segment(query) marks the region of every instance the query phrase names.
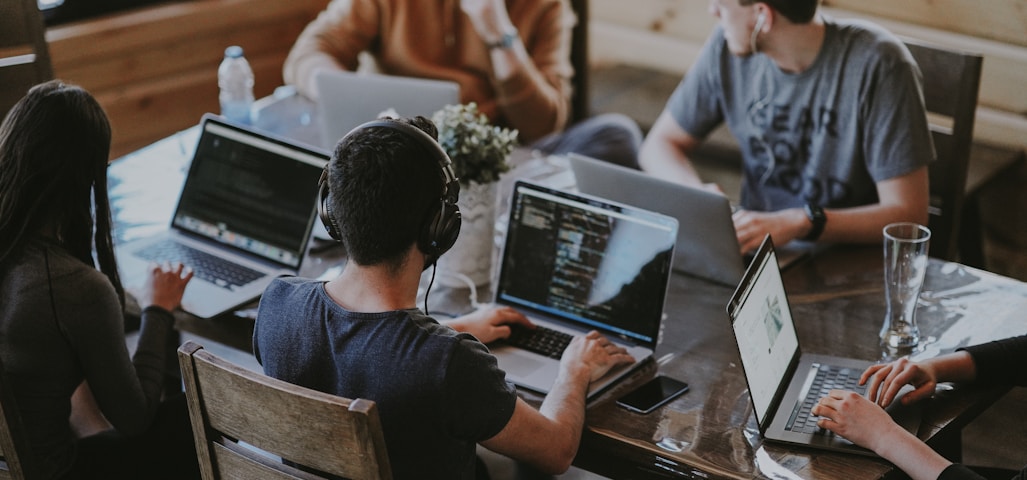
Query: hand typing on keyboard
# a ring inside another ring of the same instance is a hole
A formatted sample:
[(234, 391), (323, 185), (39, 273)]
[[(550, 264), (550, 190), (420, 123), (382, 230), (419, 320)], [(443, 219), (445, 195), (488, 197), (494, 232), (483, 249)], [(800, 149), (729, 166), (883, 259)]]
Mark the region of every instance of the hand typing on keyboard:
[(535, 325), (520, 312), (510, 307), (488, 306), (444, 323), (455, 330), (473, 335), (481, 342), (487, 344), (497, 340), (509, 338), (511, 334), (511, 327), (518, 327), (528, 329), (534, 329)]
[[(561, 377), (568, 376), (579, 379), (583, 377), (587, 379), (586, 384), (599, 379), (615, 366), (631, 363), (635, 361), (625, 348), (618, 346), (595, 330), (586, 335), (574, 337), (565, 350), (561, 359)], [(558, 377), (557, 384), (562, 383)]]
[(173, 264), (166, 263), (162, 264), (152, 264), (147, 280), (137, 300), (142, 307), (157, 306), (169, 311), (173, 311), (180, 305), (186, 286), (193, 276), (193, 271), (180, 263)]

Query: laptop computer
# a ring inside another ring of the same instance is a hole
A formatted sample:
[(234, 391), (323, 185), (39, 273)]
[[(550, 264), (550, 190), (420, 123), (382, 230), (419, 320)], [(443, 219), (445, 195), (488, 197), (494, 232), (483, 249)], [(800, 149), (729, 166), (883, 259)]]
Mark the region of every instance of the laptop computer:
[(675, 250), (674, 270), (707, 279), (730, 286), (736, 286), (742, 277), (745, 266), (731, 217), (732, 208), (726, 196), (664, 180), (640, 171), (573, 153), (568, 157), (579, 191), (672, 216), (677, 219), (679, 227)]
[[(763, 437), (770, 441), (875, 456), (873, 452), (858, 446), (839, 436), (815, 426), (818, 418), (809, 413), (811, 407), (833, 388), (864, 393), (865, 387), (857, 385), (860, 375), (873, 362), (827, 355), (802, 353), (772, 241), (767, 235), (727, 307), (759, 430)], [(897, 423), (915, 434), (920, 424), (922, 409), (919, 405), (903, 406), (897, 399), (887, 409)], [(912, 389), (907, 387), (900, 391), (900, 397)]]
[[(591, 398), (631, 371), (652, 354), (658, 342), (671, 269), (677, 222), (671, 217), (618, 203), (550, 188), (521, 180), (514, 184), (504, 249), (501, 256), (494, 303), (519, 309), (540, 328), (516, 333), (509, 339), (489, 346), (509, 380), (520, 387), (547, 394), (557, 376), (560, 354), (570, 336), (581, 335), (595, 329), (626, 349), (638, 362), (617, 368), (591, 384), (587, 395)], [(524, 332), (532, 336), (557, 331), (564, 343), (549, 354), (515, 340)]]
[[(643, 172), (578, 154), (570, 153), (568, 158), (579, 191), (669, 215), (678, 220), (679, 228), (674, 267), (676, 271), (706, 279), (732, 287), (736, 287), (751, 259), (751, 254), (741, 255), (732, 217), (734, 209), (727, 196), (665, 180)], [(781, 268), (786, 268), (809, 254), (814, 247), (811, 243), (799, 240), (790, 243), (777, 251)]]
[(393, 108), (399, 116), (410, 117), (420, 115), (430, 118), (433, 113), (447, 105), (460, 103), (460, 85), (453, 81), (342, 71), (321, 70), (317, 73), (315, 80), (318, 93), (318, 103), (321, 139), (321, 147), (333, 149), (338, 141), (355, 127), (380, 117), (383, 112)]
[(128, 292), (137, 293), (145, 281), (149, 263), (179, 260), (196, 271), (194, 277), (186, 288), (182, 302), (182, 309), (201, 318), (210, 318), (258, 298), (273, 278), (298, 273), (316, 217), (316, 202), (319, 176), (329, 156), (326, 152), (261, 133), (254, 129), (238, 126), (211, 114), (202, 117), (198, 142), (168, 229), (157, 235), (117, 245), (116, 253), (123, 282)]

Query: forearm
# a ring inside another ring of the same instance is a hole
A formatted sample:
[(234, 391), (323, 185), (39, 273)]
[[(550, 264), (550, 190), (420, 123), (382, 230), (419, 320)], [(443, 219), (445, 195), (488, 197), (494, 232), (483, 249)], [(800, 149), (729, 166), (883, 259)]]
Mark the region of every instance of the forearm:
[(960, 351), (944, 355), (926, 360), (921, 363), (921, 367), (931, 371), (937, 382), (971, 382), (975, 380), (976, 376), (976, 368), (972, 357), (967, 351)]
[[(883, 237), (882, 229), (888, 224), (898, 222), (910, 222), (922, 224), (927, 224), (927, 208), (924, 206), (922, 213), (903, 205), (874, 204), (865, 206), (841, 209), (825, 209), (827, 221), (819, 240), (832, 242), (879, 244)], [(805, 229), (807, 233), (811, 225), (807, 220)]]
[(910, 433), (896, 426), (891, 432), (878, 437), (880, 440), (873, 450), (884, 458), (890, 461), (907, 474), (914, 480), (936, 480), (939, 476), (952, 462), (943, 457)]
[(556, 380), (552, 390), (548, 393), (539, 410), (542, 415), (551, 421), (551, 429), (547, 434), (552, 442), (547, 449), (549, 453), (544, 466), (548, 472), (560, 473), (568, 469), (577, 452), (584, 426), (586, 398), (589, 381), (587, 372), (572, 373), (564, 371)]
[(498, 105), (509, 125), (519, 130), (519, 138), (522, 142), (529, 143), (551, 133), (562, 130), (568, 122), (570, 106), (570, 89), (569, 74), (540, 71), (529, 57), (519, 40), (511, 49), (497, 48), (490, 52), (494, 73), (494, 86), (496, 90)]
[(667, 142), (648, 138), (642, 144), (639, 154), (639, 164), (643, 170), (654, 176), (670, 181), (702, 189), (703, 183), (699, 174), (690, 159), (679, 147)]

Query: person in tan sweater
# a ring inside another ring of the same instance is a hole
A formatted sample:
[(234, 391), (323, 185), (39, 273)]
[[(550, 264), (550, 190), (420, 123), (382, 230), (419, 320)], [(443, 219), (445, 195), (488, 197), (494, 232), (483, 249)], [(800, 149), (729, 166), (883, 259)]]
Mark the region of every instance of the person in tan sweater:
[(361, 52), (368, 52), (382, 74), (450, 80), (459, 83), (462, 103), (473, 102), (496, 125), (517, 129), (522, 142), (546, 153), (579, 153), (634, 167), (642, 135), (636, 123), (622, 114), (604, 114), (568, 127), (572, 90), (570, 81), (574, 72), (569, 60), (572, 28), (576, 19), (566, 0), (335, 0), (300, 35), (284, 64), (284, 79), (302, 94), (316, 101), (318, 97), (314, 80), (316, 72), (322, 69), (356, 70), (360, 66)]

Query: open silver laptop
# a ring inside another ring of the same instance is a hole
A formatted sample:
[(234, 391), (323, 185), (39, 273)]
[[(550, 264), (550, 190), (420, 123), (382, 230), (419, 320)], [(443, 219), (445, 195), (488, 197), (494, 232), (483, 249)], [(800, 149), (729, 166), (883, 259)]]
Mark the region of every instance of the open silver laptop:
[(569, 162), (575, 177), (578, 189), (582, 192), (670, 215), (678, 220), (678, 234), (675, 252), (674, 270), (693, 275), (731, 286), (736, 286), (741, 278), (745, 267), (731, 218), (732, 208), (727, 196), (670, 182), (636, 170), (576, 154), (569, 154)]
[[(579, 191), (669, 215), (678, 220), (679, 228), (674, 267), (676, 271), (706, 279), (732, 287), (736, 286), (751, 256), (741, 254), (732, 217), (733, 209), (728, 198), (723, 195), (665, 180), (637, 170), (572, 153), (568, 157)], [(807, 242), (795, 241), (778, 250), (778, 259), (782, 268), (786, 268), (809, 254), (814, 245)]]
[(317, 74), (315, 80), (318, 93), (318, 104), (321, 139), (321, 146), (333, 150), (338, 140), (357, 126), (380, 117), (381, 113), (391, 109), (402, 117), (424, 116), (430, 118), (434, 112), (447, 105), (460, 103), (459, 85), (452, 81), (396, 76), (359, 72), (321, 70)]
[(201, 318), (210, 318), (258, 298), (273, 278), (284, 275), (295, 275), (300, 268), (315, 219), (318, 178), (329, 156), (325, 152), (229, 123), (217, 116), (208, 114), (201, 121), (199, 139), (169, 229), (157, 235), (118, 245), (116, 251), (121, 276), (127, 290), (136, 294), (145, 280), (150, 262), (179, 261), (194, 269), (196, 275), (186, 288), (182, 309)]
[[(759, 430), (766, 440), (874, 456), (873, 452), (855, 445), (843, 438), (816, 426), (817, 418), (810, 413), (810, 408), (832, 388), (862, 392), (865, 387), (857, 385), (860, 375), (872, 362), (834, 356), (802, 353), (772, 241), (767, 235), (727, 307)], [(887, 410), (897, 423), (915, 435), (922, 419), (922, 406), (903, 406), (897, 399)], [(901, 396), (911, 389), (901, 390)]]
[[(518, 180), (513, 189), (510, 213), (495, 295), (495, 303), (514, 307), (523, 312), (540, 327), (537, 331), (515, 332), (514, 339), (526, 333), (533, 337), (548, 329), (562, 333), (561, 337), (580, 335), (597, 330), (628, 350), (638, 362), (650, 357), (657, 345), (671, 270), (677, 222), (671, 217), (618, 203), (558, 190)], [(542, 349), (511, 340), (489, 346), (509, 380), (519, 386), (547, 394), (557, 376), (562, 348), (544, 354)], [(589, 396), (594, 396), (640, 364), (636, 363), (616, 369), (590, 385)]]

